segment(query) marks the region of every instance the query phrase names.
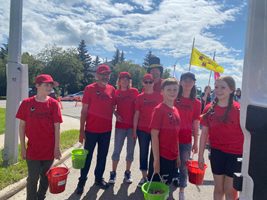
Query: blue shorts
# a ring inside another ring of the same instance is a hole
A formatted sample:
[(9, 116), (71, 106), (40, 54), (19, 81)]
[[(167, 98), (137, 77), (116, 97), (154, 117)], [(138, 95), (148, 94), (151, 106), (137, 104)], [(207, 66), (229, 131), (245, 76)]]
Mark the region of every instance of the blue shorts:
[(229, 153), (222, 152), (222, 151), (217, 149), (211, 148), (210, 161), (211, 165), (212, 173), (216, 175), (225, 175), (229, 177), (233, 177), (233, 174), (236, 172), (241, 172), (241, 162), (238, 162), (237, 159), (242, 157), (242, 155), (233, 154)]

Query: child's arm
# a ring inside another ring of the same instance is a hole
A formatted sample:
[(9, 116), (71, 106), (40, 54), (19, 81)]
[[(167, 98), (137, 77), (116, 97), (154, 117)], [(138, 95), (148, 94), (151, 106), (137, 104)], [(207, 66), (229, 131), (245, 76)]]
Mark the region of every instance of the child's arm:
[(60, 123), (54, 123), (55, 135), (55, 142), (54, 153), (54, 157), (55, 159), (59, 159), (61, 158), (60, 145)]
[(202, 128), (200, 139), (199, 150), (198, 161), (200, 169), (203, 169), (204, 167), (204, 152), (207, 139), (208, 135), (208, 127), (204, 126)]
[(139, 119), (139, 115), (140, 113), (137, 109), (134, 114), (133, 121), (133, 138), (136, 139), (137, 135), (136, 134), (138, 121)]
[(154, 173), (159, 173), (160, 171), (160, 164), (159, 147), (159, 137), (158, 139), (159, 134), (159, 130), (155, 129), (152, 129), (151, 132), (152, 148), (154, 160)]
[(195, 153), (193, 154), (198, 153), (198, 149), (199, 133), (199, 120), (195, 120), (193, 121), (193, 125), (192, 129), (193, 127), (193, 132), (194, 142), (192, 148), (192, 152)]
[(26, 151), (25, 136), (25, 122), (24, 120), (20, 120), (19, 125), (19, 135), (21, 147), (21, 155), (22, 159), (26, 159)]
[(88, 104), (83, 103), (82, 106), (81, 112), (80, 123), (80, 129), (79, 142), (82, 143), (83, 143), (83, 141), (85, 138), (85, 124), (87, 116), (88, 108)]

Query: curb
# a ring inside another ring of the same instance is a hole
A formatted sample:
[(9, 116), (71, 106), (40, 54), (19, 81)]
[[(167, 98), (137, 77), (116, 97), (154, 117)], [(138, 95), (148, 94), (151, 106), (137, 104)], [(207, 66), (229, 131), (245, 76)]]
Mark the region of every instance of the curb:
[[(0, 191), (0, 199), (2, 200), (6, 200), (22, 190), (26, 187), (27, 179), (27, 177), (25, 177), (17, 182), (8, 186), (4, 188)], [(68, 149), (62, 154), (62, 158), (59, 160), (55, 160), (53, 164), (53, 166), (57, 166), (61, 164), (67, 160), (69, 158), (70, 158), (72, 150), (76, 148), (78, 148), (82, 146), (82, 144), (80, 144), (79, 142), (75, 144), (70, 148)]]

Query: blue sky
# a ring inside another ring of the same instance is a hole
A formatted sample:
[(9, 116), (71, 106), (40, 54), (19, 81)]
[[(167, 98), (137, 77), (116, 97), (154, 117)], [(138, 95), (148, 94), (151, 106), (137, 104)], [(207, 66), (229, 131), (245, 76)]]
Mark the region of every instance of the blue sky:
[[(161, 62), (165, 68), (173, 69), (173, 66), (176, 62), (176, 68), (175, 75), (178, 79), (182, 73), (188, 70), (190, 56), (193, 38), (195, 37), (195, 47), (212, 58), (214, 50), (216, 50), (216, 61), (225, 68), (225, 75), (232, 75), (235, 79), (239, 88), (241, 85), (247, 15), (247, 1), (241, 0), (127, 0), (67, 0), (63, 1), (59, 0), (24, 0), (23, 17), (23, 31), (22, 52), (27, 51), (35, 55), (47, 45), (55, 44), (64, 48), (77, 47), (81, 39), (85, 40), (90, 54), (94, 56), (98, 55), (102, 58), (112, 59), (116, 48), (124, 51), (126, 59), (142, 65), (145, 54), (150, 50), (157, 56), (161, 57)], [(9, 17), (10, 1), (0, 0), (0, 40), (1, 44), (6, 43), (9, 30)], [(208, 83), (209, 71), (204, 69), (192, 66), (191, 71), (195, 73), (197, 78), (197, 84), (203, 88)], [(213, 87), (213, 78), (210, 83)]]

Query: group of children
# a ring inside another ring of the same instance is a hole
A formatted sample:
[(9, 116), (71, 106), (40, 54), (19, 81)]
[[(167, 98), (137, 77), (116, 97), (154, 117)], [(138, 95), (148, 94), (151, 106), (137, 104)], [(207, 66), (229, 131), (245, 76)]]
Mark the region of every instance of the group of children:
[[(203, 169), (204, 161), (203, 153), (208, 140), (211, 147), (211, 157), (210, 161), (215, 183), (214, 188), (214, 199), (233, 199), (237, 199), (237, 193), (233, 188), (233, 173), (238, 171), (242, 168), (237, 161), (237, 157), (242, 157), (242, 148), (244, 140), (239, 121), (240, 108), (238, 103), (233, 100), (235, 88), (235, 83), (232, 77), (227, 76), (218, 78), (215, 83), (215, 101), (207, 103), (201, 115), (201, 102), (196, 97), (195, 75), (189, 71), (181, 75), (180, 82), (174, 78), (160, 79), (162, 66), (156, 65), (149, 68), (148, 73), (142, 78), (143, 91), (139, 94), (137, 89), (131, 86), (131, 74), (127, 72), (120, 72), (118, 76), (117, 88), (113, 96), (113, 89), (111, 95), (114, 99), (107, 97), (103, 98), (115, 105), (115, 110), (110, 110), (116, 117), (114, 148), (112, 156), (112, 169), (108, 183), (113, 185), (116, 181), (116, 172), (120, 158), (120, 154), (126, 137), (127, 145), (126, 164), (124, 178), (125, 183), (132, 183), (131, 166), (134, 156), (135, 141), (138, 140), (140, 153), (139, 157), (140, 169), (142, 176), (138, 186), (140, 187), (153, 177), (153, 181), (159, 181), (159, 175), (164, 176), (168, 185), (172, 183), (180, 188), (179, 195), (179, 200), (185, 200), (184, 191), (187, 185), (187, 170), (186, 163), (190, 158), (191, 152), (198, 155), (199, 166)], [(60, 109), (57, 101), (48, 96), (52, 89), (57, 84), (50, 75), (43, 74), (36, 77), (35, 81), (37, 90), (37, 95), (24, 100), (20, 106), (16, 117), (20, 120), (20, 136), (22, 157), (26, 159), (28, 167), (27, 190), (27, 199), (44, 199), (48, 184), (45, 174), (52, 164), (54, 159), (59, 159), (61, 155), (59, 145), (59, 125), (62, 121)], [(77, 188), (77, 194), (81, 194), (87, 177), (92, 157), (87, 158), (86, 169), (82, 169)], [(103, 181), (104, 164), (103, 168), (95, 170), (96, 181)], [(100, 159), (105, 159), (109, 146), (110, 133), (107, 133), (105, 152)], [(86, 117), (80, 117), (84, 127), (93, 125), (86, 124)], [(80, 136), (80, 141), (87, 137), (93, 137), (83, 132)], [(97, 182), (104, 190), (108, 187), (104, 182)], [(199, 140), (199, 124), (202, 125), (200, 141)], [(87, 107), (83, 112), (90, 112), (91, 107)], [(39, 189), (36, 188), (40, 175), (40, 182)], [(28, 139), (27, 147), (25, 143), (25, 135)], [(98, 88), (95, 95), (101, 95)]]

